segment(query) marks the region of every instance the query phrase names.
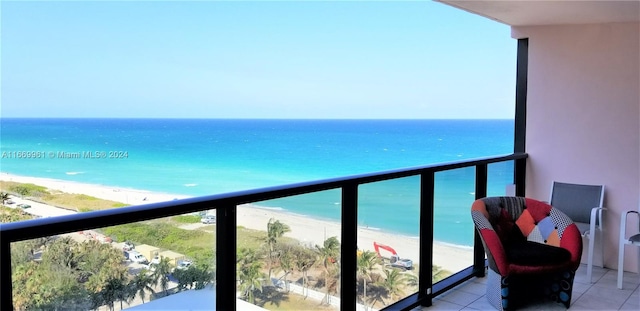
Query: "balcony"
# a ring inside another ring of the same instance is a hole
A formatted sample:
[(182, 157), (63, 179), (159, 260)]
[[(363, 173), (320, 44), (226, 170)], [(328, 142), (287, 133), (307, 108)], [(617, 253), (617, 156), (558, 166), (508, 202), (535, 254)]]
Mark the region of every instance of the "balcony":
[[(434, 266), (434, 213), (439, 211), (435, 203), (438, 173), (466, 171), (460, 176), (472, 176), (468, 183), (473, 191), (466, 193), (470, 200), (487, 196), (490, 182), (494, 177), (491, 173), (492, 165), (508, 164), (511, 169), (507, 178), (509, 184), (515, 184), (516, 194), (523, 195), (523, 175), (527, 153), (518, 153), (509, 155), (493, 157), (348, 177), (277, 187), (143, 205), (3, 224), (0, 230), (0, 250), (2, 254), (0, 288), (1, 310), (13, 310), (13, 281), (11, 275), (11, 260), (3, 260), (11, 255), (11, 243), (26, 240), (143, 221), (215, 209), (217, 214), (215, 257), (215, 295), (211, 295), (217, 310), (231, 310), (240, 309), (238, 301), (237, 262), (236, 257), (227, 254), (238, 254), (238, 205), (329, 190), (341, 192), (341, 205), (339, 275), (339, 288), (356, 288), (358, 284), (356, 273), (357, 269), (358, 230), (359, 226), (359, 189), (369, 184), (411, 177), (418, 181), (419, 213), (418, 217), (419, 235), (417, 255), (422, 267)], [(434, 283), (431, 269), (420, 269), (417, 273), (417, 291), (384, 308), (390, 310), (410, 310), (420, 306), (430, 306), (434, 298), (455, 289), (454, 293), (461, 292), (457, 286), (484, 274), (485, 268), (484, 250), (478, 238), (470, 237), (475, 243), (470, 255), (469, 266), (440, 281)], [(355, 291), (340, 290), (338, 306), (340, 310), (356, 310), (359, 297)], [(467, 212), (470, 205), (459, 206)], [(470, 236), (475, 232), (470, 228)], [(501, 184), (502, 189), (507, 185)]]

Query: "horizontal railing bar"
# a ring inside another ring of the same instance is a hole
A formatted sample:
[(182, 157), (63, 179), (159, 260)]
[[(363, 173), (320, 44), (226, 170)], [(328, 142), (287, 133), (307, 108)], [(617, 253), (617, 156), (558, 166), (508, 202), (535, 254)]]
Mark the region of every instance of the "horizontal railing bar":
[(527, 153), (520, 153), (445, 163), (379, 172), (315, 181), (234, 192), (229, 193), (205, 196), (141, 205), (81, 213), (55, 217), (0, 224), (0, 237), (6, 243), (78, 231), (87, 229), (104, 227), (147, 220), (212, 209), (218, 206), (232, 206), (326, 190), (336, 189), (347, 183), (363, 184), (418, 175), (425, 172), (437, 172), (486, 164), (526, 158)]
[(451, 275), (439, 282), (434, 284), (433, 289), (433, 293), (431, 294), (435, 297), (463, 283), (475, 277), (473, 265), (466, 268)]
[[(476, 176), (476, 187), (486, 188), (486, 169), (488, 164), (509, 161), (523, 162), (528, 156), (525, 152), (438, 164), (342, 177), (308, 182), (177, 200), (62, 216), (36, 219), (27, 221), (0, 224), (0, 248), (9, 255), (10, 243), (33, 238), (148, 220), (217, 208), (220, 217), (230, 210), (234, 221), (237, 216), (233, 211), (238, 205), (334, 189), (342, 189), (343, 195), (342, 228), (342, 239), (351, 243), (344, 243), (341, 253), (350, 253), (355, 247), (357, 235), (357, 187), (362, 184), (415, 176), (422, 176), (421, 183), (423, 183), (425, 174), (429, 174), (433, 180), (434, 173), (462, 168), (475, 167), (484, 181), (480, 185)], [(423, 291), (409, 296), (383, 309), (386, 310), (410, 310), (421, 304), (430, 304), (432, 298), (473, 277), (473, 267), (469, 267), (435, 284), (420, 282)], [(235, 292), (231, 291), (225, 292), (226, 287), (233, 288), (235, 272), (229, 269), (224, 288), (219, 293), (226, 298), (234, 301), (230, 303), (219, 301), (217, 306), (235, 308)], [(355, 287), (355, 279), (347, 276), (347, 272), (355, 271), (355, 258), (350, 262), (345, 261), (342, 271), (343, 279), (341, 283), (343, 288)], [(1, 285), (2, 299), (8, 301), (1, 305), (9, 309), (12, 305), (11, 298), (11, 278), (3, 275)], [(355, 292), (343, 296), (342, 310), (350, 310), (355, 308)], [(421, 190), (421, 200), (426, 199), (433, 200), (433, 181), (423, 186), (432, 192)], [(235, 253), (236, 245), (219, 241), (220, 251)], [(433, 230), (432, 217), (425, 217), (421, 223), (421, 230)], [(227, 262), (218, 261), (218, 268), (223, 270), (234, 263), (231, 257)], [(433, 204), (421, 204), (422, 213), (429, 212), (433, 213)], [(4, 261), (1, 269), (4, 274), (11, 270), (10, 261)], [(432, 249), (421, 249), (421, 257), (432, 257)], [(228, 222), (222, 217), (224, 222), (230, 226), (227, 230), (235, 229), (235, 221)], [(219, 235), (235, 240), (231, 232)], [(421, 239), (429, 240), (430, 235), (421, 233)], [(421, 273), (420, 279), (431, 277)], [(482, 194), (477, 188), (475, 193)], [(219, 225), (218, 230), (225, 229)]]
[[(474, 274), (473, 266), (470, 266), (438, 282), (433, 284), (433, 293), (431, 294), (434, 298), (455, 287), (475, 277)], [(383, 308), (384, 311), (397, 310), (411, 310), (419, 306), (425, 298), (420, 298), (419, 293), (415, 293), (404, 298), (390, 305)]]
[(415, 308), (420, 306), (421, 300), (419, 297), (419, 293), (415, 293), (413, 294), (408, 296), (390, 305), (383, 308), (382, 310), (387, 311), (391, 311), (400, 310), (398, 311), (407, 310), (412, 310)]

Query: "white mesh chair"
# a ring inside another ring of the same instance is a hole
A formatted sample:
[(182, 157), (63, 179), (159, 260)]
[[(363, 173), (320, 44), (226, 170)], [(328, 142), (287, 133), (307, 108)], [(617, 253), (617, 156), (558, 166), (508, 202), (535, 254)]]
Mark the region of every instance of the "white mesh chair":
[[(633, 245), (638, 247), (638, 253), (640, 257), (640, 213), (637, 211), (628, 211), (621, 215), (620, 230), (619, 248), (618, 261), (618, 268), (617, 287), (622, 290), (623, 277), (623, 273), (624, 255), (625, 245)], [(630, 214), (635, 214), (638, 226), (636, 227), (637, 231), (634, 231), (630, 237), (626, 238), (626, 229), (627, 219)], [(640, 258), (639, 256), (638, 265), (638, 270), (640, 274)]]
[[(603, 207), (604, 191), (604, 185), (590, 185), (566, 183), (554, 181), (552, 185), (551, 193), (549, 201), (550, 205), (560, 210), (574, 221), (583, 237), (587, 237), (589, 241), (588, 247), (587, 266), (587, 277), (591, 283), (592, 281), (593, 259), (596, 230), (598, 232), (601, 245), (603, 245), (602, 216), (602, 211), (607, 209)], [(604, 251), (602, 246), (600, 251), (603, 264), (604, 261)]]

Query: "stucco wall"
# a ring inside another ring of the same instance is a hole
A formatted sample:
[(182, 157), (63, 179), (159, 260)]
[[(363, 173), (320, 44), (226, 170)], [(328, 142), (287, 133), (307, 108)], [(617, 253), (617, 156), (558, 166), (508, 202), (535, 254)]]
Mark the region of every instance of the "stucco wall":
[[(526, 148), (530, 156), (527, 168), (526, 191), (527, 196), (548, 200), (552, 180), (578, 183), (605, 184), (605, 207), (609, 208), (605, 217), (605, 267), (617, 268), (618, 243), (620, 214), (623, 210), (640, 209), (640, 23), (612, 23), (605, 24), (512, 27), (513, 38), (529, 38), (529, 53), (527, 107), (527, 127)], [(624, 270), (637, 271), (637, 248), (628, 247)]]

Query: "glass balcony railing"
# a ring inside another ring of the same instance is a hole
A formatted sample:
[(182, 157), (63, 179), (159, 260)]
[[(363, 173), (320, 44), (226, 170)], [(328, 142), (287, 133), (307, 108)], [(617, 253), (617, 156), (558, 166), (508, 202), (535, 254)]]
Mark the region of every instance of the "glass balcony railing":
[[(526, 154), (522, 153), (354, 176), (298, 184), (53, 217), (6, 223), (0, 226), (0, 310), (57, 309), (116, 309), (149, 310), (197, 302), (199, 309), (224, 310), (259, 308), (277, 309), (286, 304), (298, 309), (357, 310), (407, 309), (430, 305), (432, 298), (475, 276), (483, 276), (485, 264), (484, 250), (475, 233), (469, 214), (471, 201), (481, 197), (504, 194), (507, 186), (515, 184), (516, 194), (522, 194)], [(286, 213), (277, 207), (284, 202), (307, 206), (314, 216)]]

